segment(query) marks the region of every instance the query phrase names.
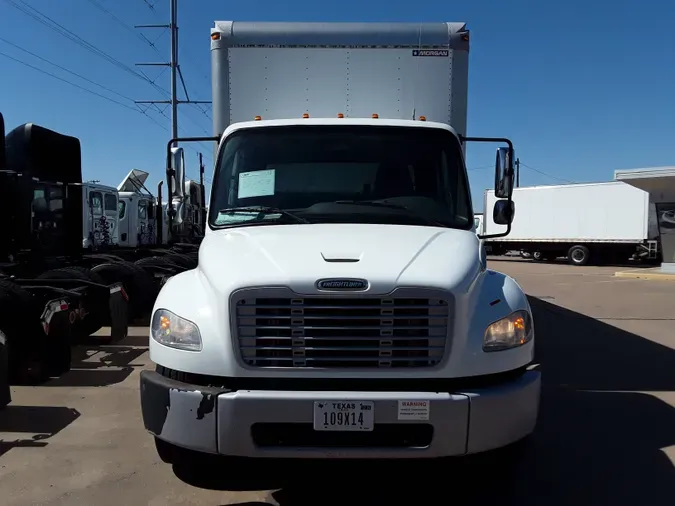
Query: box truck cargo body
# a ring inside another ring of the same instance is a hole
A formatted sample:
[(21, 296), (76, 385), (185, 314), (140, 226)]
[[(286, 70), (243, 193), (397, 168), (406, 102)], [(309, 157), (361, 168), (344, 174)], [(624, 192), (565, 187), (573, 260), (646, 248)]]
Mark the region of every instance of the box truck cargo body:
[(498, 196), (492, 216), (507, 224), (512, 213), (513, 147), (509, 139), (466, 137), (469, 30), (461, 23), (257, 23), (218, 21), (211, 32), (214, 140), (218, 142), (206, 237), (201, 244), (198, 269), (171, 277), (158, 296), (151, 324), (150, 357), (159, 367), (141, 374), (143, 419), (163, 461), (191, 465), (208, 453), (234, 457), (291, 458), (416, 458), (461, 455), (495, 449), (523, 439), (534, 430), (539, 406), (540, 374), (533, 365), (534, 331), (528, 300), (514, 279), (486, 268), (485, 250), (476, 234), (463, 149), (468, 141), (501, 143), (495, 165)]
[[(654, 206), (650, 204), (649, 193), (621, 182), (603, 182), (515, 188), (513, 194), (516, 211), (509, 236), (486, 241), (491, 253), (502, 253), (512, 249), (532, 254), (536, 260), (567, 256), (571, 264), (583, 265), (591, 261), (600, 262), (626, 261), (631, 257), (655, 258), (658, 253), (658, 231)], [(495, 224), (488, 212), (484, 221), (482, 233), (488, 234), (501, 232), (505, 227)], [(494, 190), (485, 190), (485, 206), (494, 205)]]
[(256, 116), (265, 119), (301, 118), (304, 112), (311, 118), (334, 118), (341, 113), (346, 118), (371, 118), (373, 114), (390, 119), (417, 119), (422, 116), (428, 121), (441, 122), (452, 126), (459, 135), (466, 135), (468, 78), (468, 31), (463, 23), (253, 23), (224, 21), (217, 23), (212, 32), (220, 37), (212, 42), (213, 114), (214, 131), (221, 135), (230, 123), (253, 120)]

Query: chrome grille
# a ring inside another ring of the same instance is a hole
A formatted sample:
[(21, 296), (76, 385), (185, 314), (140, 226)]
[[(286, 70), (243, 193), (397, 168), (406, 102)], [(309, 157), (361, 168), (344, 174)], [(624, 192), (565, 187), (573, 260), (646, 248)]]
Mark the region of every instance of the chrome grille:
[(244, 294), (235, 302), (237, 337), (242, 358), (247, 365), (261, 367), (375, 368), (415, 368), (436, 366), (442, 359), (446, 348), (451, 308), (448, 300), (437, 298), (389, 297), (380, 298), (364, 297), (277, 297), (273, 296), (255, 297)]

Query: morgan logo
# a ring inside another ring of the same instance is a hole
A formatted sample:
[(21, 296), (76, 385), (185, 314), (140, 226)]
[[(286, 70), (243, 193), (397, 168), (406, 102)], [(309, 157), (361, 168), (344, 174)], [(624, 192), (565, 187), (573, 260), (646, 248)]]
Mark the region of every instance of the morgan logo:
[(317, 281), (316, 285), (319, 290), (355, 291), (362, 291), (367, 289), (369, 285), (367, 281), (363, 279), (323, 279)]
[(433, 49), (416, 49), (412, 51), (412, 57), (449, 57), (449, 50)]

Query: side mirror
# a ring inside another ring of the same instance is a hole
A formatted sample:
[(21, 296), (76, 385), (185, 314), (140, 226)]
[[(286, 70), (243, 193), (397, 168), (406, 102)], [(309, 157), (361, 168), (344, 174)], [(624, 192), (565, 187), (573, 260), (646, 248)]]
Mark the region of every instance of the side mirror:
[(173, 175), (172, 188), (173, 195), (169, 196), (183, 197), (185, 185), (185, 173), (184, 150), (180, 147), (171, 147), (169, 160), (167, 160), (167, 166), (169, 170), (173, 170)]
[(498, 198), (510, 198), (512, 193), (514, 176), (513, 161), (513, 149), (504, 147), (497, 148), (495, 167), (495, 196)]
[(515, 203), (511, 200), (496, 200), (493, 211), (493, 220), (495, 224), (500, 225), (509, 225), (513, 221), (515, 213)]

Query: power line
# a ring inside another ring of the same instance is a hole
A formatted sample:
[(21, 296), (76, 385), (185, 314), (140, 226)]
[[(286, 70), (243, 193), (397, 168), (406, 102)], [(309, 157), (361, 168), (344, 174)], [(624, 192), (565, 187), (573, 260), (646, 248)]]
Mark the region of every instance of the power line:
[(136, 108), (132, 107), (121, 102), (91, 90), (46, 71), (11, 56), (3, 52), (0, 52), (0, 56), (2, 56), (30, 68), (54, 78), (89, 93), (136, 112), (143, 112)]
[[(157, 53), (161, 55), (161, 53), (155, 45), (156, 41), (154, 42), (149, 40), (146, 36), (139, 32), (132, 26), (127, 23), (121, 19), (116, 15), (105, 7), (97, 0), (88, 0), (91, 4), (101, 11), (106, 14), (131, 33), (136, 37), (145, 42)], [(162, 32), (157, 39), (158, 40), (164, 32)]]
[[(172, 138), (178, 137), (178, 108), (179, 104), (208, 104), (210, 101), (191, 100), (178, 63), (178, 30), (177, 19), (178, 13), (177, 0), (169, 0), (170, 12), (170, 16), (169, 29), (171, 33), (171, 56), (169, 62), (149, 63), (137, 63), (137, 65), (152, 66), (168, 66), (171, 70), (171, 95), (169, 100), (151, 100), (137, 101), (136, 104), (170, 104), (172, 109), (171, 118), (171, 126)], [(179, 77), (187, 100), (180, 100), (178, 97), (178, 81)], [(143, 25), (138, 28), (166, 28), (167, 25)], [(202, 126), (198, 125), (201, 128), (208, 134)]]
[[(1, 41), (15, 48), (36, 58), (60, 69), (68, 73), (97, 86), (126, 100), (133, 102), (133, 99), (107, 87), (90, 79), (53, 62), (16, 44), (0, 36), (0, 41)], [(14, 61), (27, 65), (29, 64), (16, 60)], [(35, 68), (39, 71), (43, 72), (42, 70)], [(5, 56), (10, 57), (3, 54)]]
[(574, 183), (574, 181), (558, 177), (538, 169), (530, 166), (520, 161), (520, 165), (533, 171), (550, 178), (555, 179), (562, 182), (570, 183)]
[(31, 6), (23, 0), (17, 0), (23, 5), (19, 5), (16, 0), (4, 0), (4, 1), (35, 20), (89, 51), (121, 69), (147, 82), (156, 87), (157, 86), (150, 78), (139, 73), (129, 66), (113, 57), (109, 54), (83, 39), (39, 10)]
[[(137, 113), (142, 114), (164, 130), (168, 130), (167, 126), (160, 123), (153, 117), (148, 114), (146, 109), (145, 111), (129, 105), (104, 95), (61, 77), (38, 67), (0, 51), (0, 55), (15, 62), (67, 84), (88, 93), (108, 101), (114, 104)], [(63, 70), (70, 72), (80, 77), (83, 77), (74, 73), (63, 67)], [(190, 145), (188, 147), (199, 153), (197, 149)], [(166, 116), (162, 111), (158, 111), (161, 115)], [(205, 155), (205, 158), (212, 159)], [(128, 100), (133, 101), (130, 97)]]
[(148, 7), (151, 11), (157, 15), (157, 12), (154, 6), (154, 2), (152, 3), (148, 0), (143, 0), (143, 1)]
[[(170, 97), (169, 92), (158, 85), (143, 72), (138, 72), (132, 68), (84, 39), (39, 10), (33, 7), (24, 0), (3, 0), (8, 4), (57, 33), (121, 69), (148, 83), (165, 96)], [(87, 89), (88, 93), (89, 92), (111, 101), (114, 100)], [(186, 115), (187, 119), (203, 130), (203, 126), (199, 125), (190, 117)], [(124, 106), (145, 114), (140, 108), (136, 109), (123, 104)], [(120, 20), (122, 24), (126, 23)], [(74, 85), (81, 88), (79, 85)]]

